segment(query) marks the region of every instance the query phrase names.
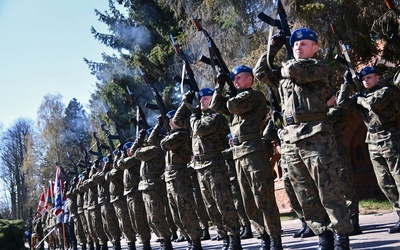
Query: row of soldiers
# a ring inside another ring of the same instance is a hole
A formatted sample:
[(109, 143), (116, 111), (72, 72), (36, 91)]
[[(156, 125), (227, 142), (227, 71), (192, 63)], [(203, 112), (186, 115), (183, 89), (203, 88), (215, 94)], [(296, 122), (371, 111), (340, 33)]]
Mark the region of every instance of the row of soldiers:
[[(328, 106), (334, 106), (332, 113), (342, 112), (341, 108), (354, 108), (360, 110), (368, 128), (367, 141), (373, 166), (381, 188), (399, 215), (399, 220), (389, 233), (400, 233), (399, 185), (400, 181), (398, 160), (400, 141), (398, 120), (400, 112), (398, 93), (394, 88), (381, 85), (375, 67), (364, 67), (358, 75), (366, 90), (351, 96), (352, 77), (347, 71), (336, 101), (332, 96), (327, 67), (323, 62), (314, 58), (318, 50), (318, 35), (308, 28), (298, 28), (290, 38), (290, 42), (295, 57), (280, 66), (271, 67), (276, 54), (285, 43), (281, 35), (274, 36), (266, 53), (261, 56), (254, 69), (244, 65), (235, 66), (230, 75), (219, 75), (215, 89), (203, 88), (197, 94), (199, 105), (193, 105), (197, 93), (187, 93), (178, 109), (168, 113), (168, 122), (159, 117), (157, 125), (151, 131), (141, 130), (136, 140), (128, 143), (105, 158), (95, 161), (92, 167), (75, 179), (67, 194), (76, 237), (82, 249), (107, 249), (107, 242), (111, 241), (115, 249), (121, 249), (120, 238), (125, 237), (129, 249), (136, 249), (136, 235), (140, 238), (143, 249), (151, 249), (150, 240), (152, 231), (159, 237), (160, 249), (172, 250), (171, 233), (178, 229), (188, 242), (188, 250), (202, 249), (201, 238), (205, 238), (209, 222), (214, 225), (221, 240), (223, 250), (241, 250), (241, 226), (249, 226), (251, 221), (261, 240), (261, 249), (282, 250), (282, 229), (275, 197), (273, 169), (269, 161), (273, 153), (273, 145), (280, 144), (280, 165), (285, 174), (285, 187), (293, 207), (304, 225), (300, 237), (307, 229), (318, 236), (318, 249), (350, 250), (349, 235), (362, 233), (358, 221), (358, 200), (352, 187), (350, 163), (339, 161), (348, 154), (338, 147), (341, 136), (335, 136), (334, 125), (341, 135), (341, 127), (329, 119)], [(255, 77), (261, 82), (278, 89), (281, 106), (282, 127), (278, 130), (269, 115), (267, 100), (263, 93), (252, 88)], [(231, 77), (238, 92), (236, 96), (226, 96), (226, 77)], [(200, 202), (203, 202), (207, 215), (202, 215)], [(166, 123), (172, 129), (166, 134)], [(394, 81), (400, 81), (399, 73)], [(173, 219), (168, 222), (169, 212)]]

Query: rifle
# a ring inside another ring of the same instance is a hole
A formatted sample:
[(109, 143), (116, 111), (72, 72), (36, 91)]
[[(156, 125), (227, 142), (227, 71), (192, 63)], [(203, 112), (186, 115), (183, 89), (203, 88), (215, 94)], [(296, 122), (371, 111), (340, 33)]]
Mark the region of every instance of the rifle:
[[(183, 63), (182, 77), (180, 78), (179, 76), (175, 76), (174, 79), (180, 82), (181, 82), (181, 93), (183, 97), (185, 93), (184, 86), (184, 85), (188, 85), (189, 87), (190, 92), (195, 93), (199, 92), (198, 84), (197, 83), (195, 79), (193, 71), (185, 54), (182, 50), (180, 50), (179, 44), (175, 41), (172, 35), (173, 34), (170, 34), (170, 38), (173, 46), (176, 53), (181, 59)], [(183, 98), (184, 101), (187, 106), (192, 108), (190, 104)], [(189, 78), (190, 79), (185, 79), (185, 71)]]
[(120, 137), (117, 135), (112, 135), (108, 129), (106, 129), (105, 124), (100, 121), (100, 119), (98, 119), (100, 124), (101, 130), (103, 131), (107, 138), (108, 142), (108, 146), (110, 153), (113, 153), (115, 151), (115, 147), (113, 141), (114, 140), (120, 140)]
[[(274, 0), (273, 3), (273, 16), (277, 16), (280, 20), (272, 18), (264, 13), (265, 12), (261, 12), (258, 16), (259, 19), (273, 27), (277, 27), (280, 31), (280, 33), (284, 35), (285, 39), (285, 46), (287, 54), (287, 58), (288, 60), (293, 58), (293, 51), (290, 42), (291, 33), (290, 28), (287, 21), (287, 15), (280, 0)], [(273, 28), (270, 28), (269, 30), (268, 49), (269, 47), (270, 47), (273, 33)], [(272, 71), (272, 67), (273, 68), (270, 64), (269, 60), (267, 60), (268, 66)], [(269, 58), (269, 48), (268, 53), (267, 58)]]
[(334, 24), (335, 23), (331, 23), (331, 28), (332, 32), (336, 35), (340, 47), (344, 56), (344, 58), (336, 54), (334, 58), (337, 61), (345, 65), (347, 69), (348, 70), (349, 70), (352, 76), (353, 82), (355, 85), (357, 90), (361, 92), (364, 88), (363, 89), (363, 85), (358, 78), (357, 74), (351, 61), (348, 51), (348, 45), (346, 44), (338, 33)]
[(144, 81), (149, 87), (151, 90), (153, 95), (156, 102), (157, 107), (160, 113), (163, 120), (163, 125), (166, 132), (170, 132), (171, 129), (168, 123), (168, 119), (166, 115), (168, 111), (163, 100), (161, 96), (155, 87), (148, 79), (144, 72), (142, 71), (140, 67), (138, 67), (138, 70)]
[[(146, 130), (150, 128), (150, 126), (147, 122), (146, 116), (141, 106), (139, 105), (137, 105), (137, 111), (136, 109), (137, 118), (131, 118), (130, 121), (134, 123), (137, 128), (139, 127), (142, 129), (146, 129)], [(127, 91), (130, 98), (131, 107), (132, 106), (134, 106), (134, 96), (129, 87), (130, 86), (126, 86)], [(138, 135), (138, 130), (137, 132), (137, 137)]]
[(79, 147), (84, 159), (79, 160), (79, 163), (76, 165), (82, 168), (85, 168), (90, 169), (91, 163), (88, 151), (87, 151), (82, 142), (78, 140), (78, 143)]
[(74, 171), (74, 172), (73, 174), (77, 176), (79, 175), (79, 174), (78, 170), (77, 165), (73, 160), (69, 153), (70, 152), (66, 152), (67, 159), (69, 160), (73, 167)]
[(99, 161), (102, 161), (104, 156), (103, 157), (102, 149), (110, 150), (110, 147), (102, 144), (97, 136), (97, 132), (93, 130), (92, 135), (96, 142), (97, 152), (93, 151), (94, 150), (89, 150), (89, 153), (93, 155), (96, 155)]
[(237, 95), (237, 90), (234, 85), (233, 81), (230, 77), (230, 71), (222, 57), (221, 53), (211, 36), (209, 34), (202, 26), (199, 19), (195, 18), (195, 17), (188, 7), (188, 11), (192, 18), (192, 20), (197, 30), (202, 32), (206, 38), (209, 50), (210, 58), (203, 56), (199, 59), (204, 63), (211, 65), (213, 70), (214, 78), (214, 82), (215, 84), (217, 81), (216, 65), (217, 67), (218, 65), (220, 73), (226, 75), (226, 81), (228, 85), (229, 89), (229, 96), (232, 97)]

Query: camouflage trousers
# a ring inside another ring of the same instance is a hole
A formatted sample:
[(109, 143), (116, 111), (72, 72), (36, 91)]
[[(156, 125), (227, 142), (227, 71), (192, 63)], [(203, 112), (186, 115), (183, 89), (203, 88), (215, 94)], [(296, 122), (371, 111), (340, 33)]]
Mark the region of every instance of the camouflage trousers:
[(135, 242), (136, 238), (136, 233), (133, 229), (128, 210), (126, 200), (121, 198), (112, 202), (118, 221), (120, 230), (127, 242), (128, 243)]
[(329, 134), (320, 132), (306, 139), (301, 140), (295, 143), (282, 143), (281, 148), (282, 156), (288, 168), (289, 176), (298, 200), (303, 211), (304, 217), (309, 227), (313, 230), (315, 234), (320, 234), (329, 229), (341, 234), (349, 234), (353, 229), (351, 222), (350, 224), (349, 214), (339, 180), (339, 168), (336, 145), (332, 134)]
[(203, 198), (202, 197), (201, 191), (198, 180), (197, 176), (197, 172), (192, 168), (187, 168), (190, 172), (193, 190), (193, 194), (196, 206), (196, 213), (199, 220), (200, 225), (202, 229), (208, 229), (209, 225), (208, 224), (210, 220), (209, 216), (206, 209)]
[(95, 234), (93, 226), (92, 221), (90, 218), (90, 216), (89, 211), (85, 208), (83, 213), (85, 218), (87, 234), (87, 242), (94, 242), (98, 243), (98, 240)]
[(210, 166), (196, 170), (199, 183), (204, 202), (212, 222), (217, 228), (218, 234), (223, 237), (227, 234), (234, 235), (240, 233), (240, 227), (238, 215), (234, 206), (229, 181), (228, 171), (224, 161), (222, 158), (214, 161), (214, 164)]
[(342, 186), (343, 194), (345, 198), (347, 207), (349, 211), (350, 216), (359, 213), (359, 202), (353, 183), (353, 170), (351, 162), (349, 158), (347, 150), (343, 144), (337, 145), (338, 152), (338, 156), (340, 165), (339, 176), (340, 183)]
[(146, 212), (148, 217), (149, 225), (155, 232), (157, 236), (166, 239), (170, 239), (170, 231), (168, 223), (166, 217), (166, 199), (165, 186), (149, 190), (143, 190), (142, 195), (145, 206)]
[(113, 243), (117, 242), (115, 241), (120, 241), (121, 236), (121, 232), (119, 227), (118, 224), (118, 218), (116, 217), (115, 210), (113, 204), (109, 203), (110, 202), (106, 202), (102, 204), (101, 205), (101, 217), (103, 225), (103, 229), (107, 236), (109, 241)]
[(142, 196), (142, 192), (140, 191), (134, 191), (126, 195), (127, 202), (129, 214), (132, 224), (134, 230), (140, 237), (142, 241), (143, 242), (147, 241), (151, 239), (151, 233), (149, 225), (147, 220), (147, 216)]
[(243, 226), (251, 225), (245, 209), (243, 201), (242, 195), (239, 184), (234, 160), (232, 159), (226, 159), (226, 164), (228, 168), (229, 177), (230, 181), (230, 185), (232, 193), (233, 202), (239, 217), (240, 224)]
[(83, 212), (82, 213), (78, 213), (74, 218), (75, 228), (75, 233), (81, 245), (84, 245), (88, 243), (88, 235), (86, 219)]
[(282, 169), (284, 188), (289, 200), (290, 205), (298, 217), (298, 218), (302, 218), (304, 217), (303, 214), (302, 209), (297, 198), (296, 194), (290, 181), (290, 179), (287, 167), (285, 164), (285, 162), (282, 158), (280, 161), (280, 165)]
[(398, 133), (392, 135), (385, 140), (375, 144), (369, 143), (368, 145), (369, 153), (370, 157), (377, 180), (379, 186), (382, 191), (394, 208), (396, 210), (400, 210), (400, 161), (399, 163), (400, 155), (400, 139)]
[[(235, 160), (236, 169), (243, 197), (244, 197), (245, 201), (247, 197), (253, 197), (256, 206), (261, 212), (265, 229), (272, 237), (277, 237), (281, 235), (281, 224), (279, 210), (275, 199), (274, 180), (272, 173), (272, 168), (269, 162), (267, 153), (263, 151), (257, 151), (245, 155)], [(245, 202), (246, 211), (253, 211), (253, 213), (260, 213), (253, 206), (254, 204)], [(261, 215), (255, 216), (248, 213), (249, 218), (253, 220), (253, 218), (257, 219)]]
[(190, 176), (190, 174), (187, 169), (182, 169), (184, 170), (179, 170), (180, 172), (179, 176), (175, 179), (171, 180), (166, 183), (167, 195), (169, 205), (175, 224), (182, 227), (180, 229), (182, 233), (186, 233), (191, 240), (199, 240), (202, 235), (202, 233), (197, 215), (196, 214), (196, 205), (193, 194), (192, 182)]
[(89, 214), (93, 228), (94, 237), (98, 238), (96, 239), (98, 240), (94, 242), (99, 242), (100, 244), (101, 245), (107, 245), (108, 238), (104, 231), (103, 227), (101, 211), (101, 207), (98, 205), (96, 205), (96, 207), (87, 211), (89, 211)]

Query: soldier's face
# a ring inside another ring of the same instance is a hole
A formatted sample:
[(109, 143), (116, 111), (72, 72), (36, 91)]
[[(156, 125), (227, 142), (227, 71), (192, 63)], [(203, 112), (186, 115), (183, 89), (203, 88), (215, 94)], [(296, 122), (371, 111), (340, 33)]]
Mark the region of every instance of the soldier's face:
[(304, 40), (297, 41), (294, 43), (293, 50), (295, 59), (299, 59), (312, 58), (314, 55), (318, 50), (318, 44), (314, 41), (306, 39)]
[(202, 111), (206, 110), (210, 107), (209, 106), (212, 96), (203, 96), (202, 98), (201, 96), (200, 103), (200, 107)]
[(236, 75), (235, 75), (234, 79), (234, 83), (235, 87), (237, 90), (241, 90), (249, 88), (252, 86), (253, 78), (252, 74), (247, 72), (243, 72)]
[(374, 87), (378, 84), (379, 79), (379, 75), (375, 73), (373, 73), (362, 77), (362, 82), (364, 86), (366, 89), (370, 89)]

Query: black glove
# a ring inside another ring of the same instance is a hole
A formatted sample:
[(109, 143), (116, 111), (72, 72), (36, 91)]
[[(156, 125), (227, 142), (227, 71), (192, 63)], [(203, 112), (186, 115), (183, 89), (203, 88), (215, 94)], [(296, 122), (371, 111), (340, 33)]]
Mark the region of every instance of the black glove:
[(195, 117), (196, 119), (200, 119), (202, 114), (201, 111), (202, 110), (198, 107), (194, 108), (196, 109), (193, 109), (191, 117)]
[(107, 155), (108, 161), (108, 162), (112, 162), (113, 160), (113, 155), (111, 153)]
[(285, 38), (284, 31), (283, 33), (282, 31), (277, 34), (273, 35), (271, 39), (271, 46), (278, 47), (282, 47), (285, 43)]
[(227, 80), (227, 76), (224, 72), (220, 71), (219, 72), (217, 75), (217, 80), (218, 84), (223, 86), (226, 82)]
[(353, 81), (351, 73), (349, 70), (346, 70), (345, 74), (344, 72), (344, 80), (346, 84), (349, 84)]
[(144, 139), (145, 138), (147, 133), (146, 129), (142, 129), (139, 131), (139, 135), (140, 139)]
[(189, 91), (185, 93), (184, 96), (185, 100), (189, 103), (192, 104), (195, 96), (195, 92), (193, 91)]
[(162, 116), (160, 115), (157, 119), (159, 127), (161, 127), (162, 126), (164, 122)]

